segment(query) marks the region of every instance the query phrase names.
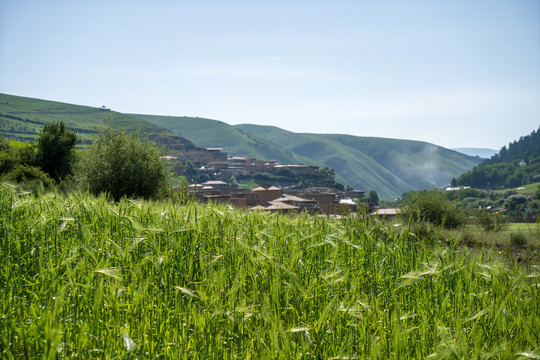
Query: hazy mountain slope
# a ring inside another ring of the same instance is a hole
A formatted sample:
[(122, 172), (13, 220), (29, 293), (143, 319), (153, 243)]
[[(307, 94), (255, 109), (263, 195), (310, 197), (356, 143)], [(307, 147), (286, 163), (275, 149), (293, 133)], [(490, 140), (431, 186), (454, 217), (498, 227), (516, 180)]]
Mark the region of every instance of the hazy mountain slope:
[(168, 129), (181, 136), (188, 138), (199, 146), (206, 147), (221, 147), (231, 155), (247, 157), (265, 160), (276, 160), (283, 163), (299, 163), (320, 166), (323, 164), (315, 160), (300, 156), (280, 145), (220, 121), (209, 119), (195, 117), (180, 117), (131, 114), (132, 116), (149, 121)]
[(116, 128), (121, 127), (128, 129), (140, 129), (153, 140), (172, 149), (179, 150), (196, 147), (193, 143), (181, 137), (169, 130), (144, 120), (124, 114), (112, 111), (105, 111), (95, 107), (84, 106), (4, 94), (0, 94), (0, 133), (5, 137), (24, 141), (31, 140), (36, 140), (43, 125), (57, 121), (64, 121), (67, 127), (76, 131), (83, 142), (88, 140), (97, 134), (99, 128), (112, 126)]
[(236, 126), (242, 129), (278, 143), (291, 150), (304, 156), (309, 156), (333, 168), (341, 177), (345, 178), (345, 182), (361, 189), (374, 189), (384, 198), (390, 198), (395, 194), (400, 195), (403, 191), (443, 186), (449, 183), (451, 179), (468, 170), (478, 163), (480, 159), (471, 157), (425, 142), (391, 139), (360, 137), (348, 135), (326, 134), (301, 134), (289, 132), (275, 127), (245, 124)]
[(432, 144), (418, 141), (374, 138), (370, 137), (360, 137), (348, 135), (322, 135), (323, 137), (330, 138), (342, 144), (367, 154), (373, 159), (402, 180), (409, 184), (414, 184), (420, 188), (440, 187), (449, 183), (452, 178), (470, 169), (482, 160), (472, 157)]

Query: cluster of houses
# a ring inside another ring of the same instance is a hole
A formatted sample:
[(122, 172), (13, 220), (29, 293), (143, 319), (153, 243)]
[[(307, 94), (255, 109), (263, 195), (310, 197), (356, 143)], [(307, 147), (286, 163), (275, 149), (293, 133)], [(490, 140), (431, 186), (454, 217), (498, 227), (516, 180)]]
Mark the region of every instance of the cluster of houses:
[(356, 212), (359, 205), (354, 199), (363, 198), (365, 194), (362, 190), (341, 191), (331, 188), (316, 187), (303, 191), (292, 189), (286, 189), (270, 184), (264, 184), (251, 189), (241, 189), (230, 185), (226, 182), (221, 180), (213, 180), (198, 184), (193, 184), (189, 186), (191, 194), (203, 203), (211, 201), (232, 204), (238, 207), (256, 211), (263, 210), (267, 211), (296, 212), (306, 211), (315, 214), (319, 213), (328, 215), (341, 213), (346, 209), (350, 212)]
[(198, 171), (208, 173), (212, 179), (203, 183), (189, 185), (190, 194), (202, 203), (210, 202), (227, 203), (237, 207), (257, 211), (300, 212), (306, 211), (313, 214), (338, 215), (357, 212), (362, 205), (362, 210), (383, 217), (392, 217), (396, 212), (384, 213), (375, 208), (375, 204), (363, 203), (358, 203), (358, 199), (365, 198), (365, 192), (361, 190), (342, 191), (334, 188), (320, 187), (311, 187), (304, 191), (267, 184), (260, 185), (252, 189), (241, 188), (232, 185), (225, 181), (234, 175), (251, 175), (262, 172), (272, 172), (280, 168), (286, 167), (296, 174), (309, 174), (317, 171), (320, 167), (296, 164), (283, 165), (274, 160), (259, 160), (252, 158), (230, 156), (220, 148), (201, 148), (184, 151), (180, 157), (166, 157), (171, 160), (175, 159), (184, 162), (191, 161)]
[(184, 162), (190, 160), (199, 172), (208, 174), (214, 179), (220, 179), (218, 180), (228, 179), (233, 175), (252, 175), (256, 173), (266, 172), (271, 173), (277, 169), (285, 167), (291, 170), (296, 174), (309, 174), (319, 169), (319, 166), (314, 166), (295, 164), (284, 165), (275, 160), (260, 160), (253, 158), (241, 157), (235, 156), (229, 157), (227, 152), (225, 152), (220, 148), (208, 148), (204, 149), (192, 149), (183, 151), (181, 155), (177, 157), (166, 157), (172, 160), (173, 158)]

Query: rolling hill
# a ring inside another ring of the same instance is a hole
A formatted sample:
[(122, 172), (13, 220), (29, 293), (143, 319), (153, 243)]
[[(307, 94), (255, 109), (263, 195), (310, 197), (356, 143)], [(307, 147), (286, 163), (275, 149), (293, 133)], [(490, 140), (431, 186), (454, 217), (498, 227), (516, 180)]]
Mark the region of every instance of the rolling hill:
[(167, 129), (150, 122), (131, 116), (106, 109), (64, 103), (4, 94), (0, 94), (0, 134), (6, 138), (24, 141), (36, 140), (43, 125), (57, 121), (62, 121), (71, 129), (77, 132), (81, 144), (89, 143), (98, 132), (100, 128), (111, 126), (115, 128), (123, 127), (127, 129), (138, 129), (144, 132), (152, 140), (173, 150), (179, 151), (196, 148), (192, 142)]
[(170, 117), (132, 114), (132, 116), (153, 122), (187, 138), (200, 146), (211, 147), (221, 147), (232, 155), (276, 160), (287, 163), (301, 163), (310, 165), (327, 166), (335, 169), (337, 181), (365, 190), (375, 189), (382, 199), (392, 199), (406, 191), (446, 186), (453, 177), (457, 177), (479, 163), (481, 159), (463, 154), (438, 146), (426, 142), (332, 134), (293, 133), (276, 127), (245, 124), (233, 126), (216, 120), (188, 117)]
[(318, 166), (324, 166), (322, 163), (308, 157), (303, 157), (280, 145), (265, 138), (243, 130), (220, 121), (202, 118), (162, 116), (131, 114), (131, 116), (145, 120), (168, 129), (181, 136), (188, 138), (199, 146), (206, 147), (221, 147), (232, 155), (254, 158), (264, 160), (276, 160), (282, 163), (299, 163)]

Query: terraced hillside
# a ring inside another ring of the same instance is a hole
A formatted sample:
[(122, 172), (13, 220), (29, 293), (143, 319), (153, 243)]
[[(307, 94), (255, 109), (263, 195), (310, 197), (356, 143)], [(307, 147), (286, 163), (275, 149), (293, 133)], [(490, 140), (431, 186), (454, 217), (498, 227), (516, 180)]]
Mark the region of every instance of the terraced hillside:
[(67, 126), (78, 133), (82, 145), (86, 144), (101, 128), (111, 126), (115, 128), (122, 127), (129, 129), (140, 129), (154, 141), (173, 150), (180, 150), (195, 148), (194, 144), (169, 130), (147, 121), (124, 114), (106, 109), (64, 103), (4, 94), (0, 94), (0, 134), (9, 139), (15, 139), (23, 141), (36, 140), (43, 125), (57, 121), (64, 121)]

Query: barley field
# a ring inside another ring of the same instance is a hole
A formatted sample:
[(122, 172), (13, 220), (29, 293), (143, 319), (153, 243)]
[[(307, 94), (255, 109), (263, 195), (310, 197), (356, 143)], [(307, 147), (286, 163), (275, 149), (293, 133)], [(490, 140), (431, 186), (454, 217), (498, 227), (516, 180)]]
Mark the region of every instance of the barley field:
[(284, 215), (249, 212), (222, 205), (177, 204), (172, 201), (123, 200), (118, 203), (82, 193), (33, 195), (7, 184), (0, 184), (0, 358), (93, 359), (133, 359), (156, 358), (187, 359), (419, 359), (423, 358), (488, 359), (540, 359), (540, 268), (503, 265), (494, 253), (470, 254), (453, 239), (434, 244), (424, 244), (408, 231), (366, 218), (329, 219), (304, 215)]

